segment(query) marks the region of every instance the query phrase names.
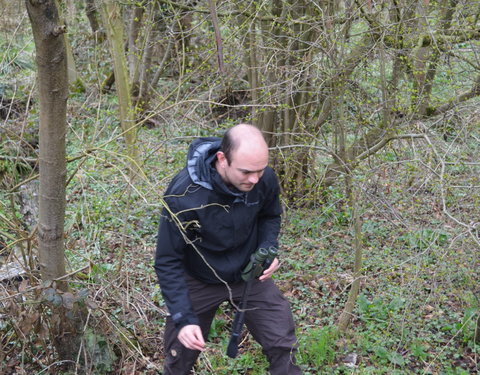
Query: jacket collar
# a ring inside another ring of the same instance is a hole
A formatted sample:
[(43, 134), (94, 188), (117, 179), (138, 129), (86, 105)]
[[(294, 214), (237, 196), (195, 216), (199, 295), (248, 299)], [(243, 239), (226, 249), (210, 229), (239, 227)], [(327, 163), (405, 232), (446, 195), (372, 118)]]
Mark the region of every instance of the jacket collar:
[(199, 138), (192, 142), (187, 155), (187, 169), (191, 179), (194, 183), (203, 187), (209, 190), (212, 190), (222, 194), (235, 197), (234, 202), (243, 202), (247, 205), (248, 192), (241, 192), (234, 188), (229, 188), (222, 179), (220, 175), (217, 171), (214, 166), (216, 159), (216, 152), (220, 149), (221, 139), (214, 137), (208, 137), (204, 138)]

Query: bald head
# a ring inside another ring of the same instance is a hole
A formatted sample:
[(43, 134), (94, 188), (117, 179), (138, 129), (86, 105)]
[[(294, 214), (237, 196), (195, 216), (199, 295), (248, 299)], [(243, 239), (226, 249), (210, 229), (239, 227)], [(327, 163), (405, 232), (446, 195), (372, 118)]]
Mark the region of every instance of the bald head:
[(260, 181), (268, 164), (268, 147), (259, 129), (251, 125), (245, 124), (240, 124), (231, 128), (226, 132), (222, 141), (221, 148), (217, 153), (217, 159), (215, 163), (215, 167), (223, 180), (227, 185), (240, 191), (247, 192), (253, 189), (256, 184)]
[(261, 131), (255, 126), (248, 124), (239, 124), (227, 130), (223, 138), (221, 146), (221, 150), (224, 154), (229, 164), (232, 162), (234, 155), (238, 151), (242, 154), (246, 153), (247, 154), (256, 153), (267, 154), (268, 158), (268, 147)]

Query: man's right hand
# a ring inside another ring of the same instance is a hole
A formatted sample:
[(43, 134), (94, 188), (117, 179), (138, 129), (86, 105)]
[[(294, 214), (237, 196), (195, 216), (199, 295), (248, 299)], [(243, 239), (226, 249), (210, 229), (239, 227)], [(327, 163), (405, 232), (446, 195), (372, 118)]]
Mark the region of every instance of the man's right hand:
[(186, 348), (194, 350), (205, 351), (205, 344), (201, 330), (199, 325), (187, 325), (182, 327), (179, 332), (177, 336), (179, 340)]

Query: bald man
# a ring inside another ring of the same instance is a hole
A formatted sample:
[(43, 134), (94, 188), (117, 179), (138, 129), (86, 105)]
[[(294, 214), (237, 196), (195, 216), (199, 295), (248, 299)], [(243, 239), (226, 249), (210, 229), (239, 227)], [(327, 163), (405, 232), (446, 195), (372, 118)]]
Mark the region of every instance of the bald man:
[[(229, 129), (222, 138), (199, 138), (191, 144), (187, 157), (187, 166), (176, 175), (168, 187), (164, 197), (167, 206), (162, 213), (157, 240), (155, 268), (164, 299), (170, 314), (167, 318), (164, 339), (165, 360), (163, 375), (185, 375), (190, 374), (199, 353), (205, 350), (205, 344), (211, 323), (220, 304), (227, 301), (239, 306), (245, 283), (241, 277), (241, 272), (249, 262), (251, 254), (260, 248), (278, 247), (278, 237), (281, 220), (281, 209), (278, 182), (274, 172), (268, 165), (268, 148), (262, 134), (256, 127), (246, 124), (239, 124)], [(295, 363), (296, 341), (294, 324), (290, 306), (271, 278), (280, 265), (276, 258), (259, 278), (254, 280), (249, 294), (245, 318), (245, 323), (253, 337), (261, 345), (269, 363), (269, 370), (271, 375), (296, 375), (302, 373)]]

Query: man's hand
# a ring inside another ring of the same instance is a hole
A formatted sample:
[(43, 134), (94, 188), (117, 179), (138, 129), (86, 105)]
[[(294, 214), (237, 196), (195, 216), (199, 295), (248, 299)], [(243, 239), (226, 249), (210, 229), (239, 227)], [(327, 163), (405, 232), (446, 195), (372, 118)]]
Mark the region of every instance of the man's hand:
[(275, 271), (279, 268), (280, 264), (278, 258), (275, 258), (272, 262), (272, 263), (268, 269), (264, 270), (263, 274), (258, 278), (260, 279), (258, 280), (263, 281), (271, 277)]
[(186, 348), (194, 350), (205, 351), (205, 344), (201, 330), (198, 325), (187, 325), (182, 327), (179, 332), (177, 336), (179, 340)]

